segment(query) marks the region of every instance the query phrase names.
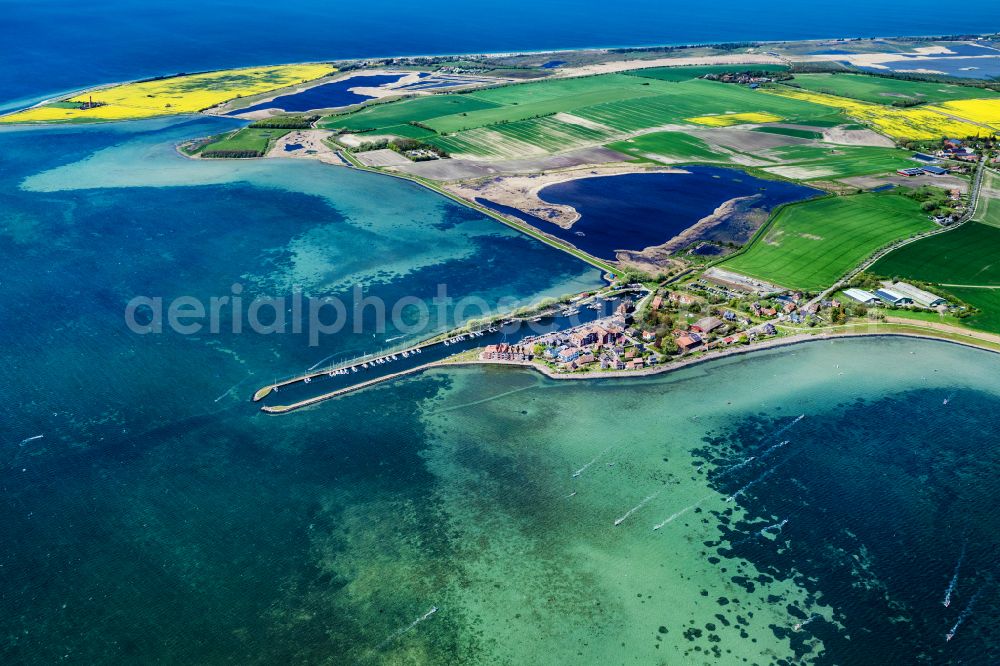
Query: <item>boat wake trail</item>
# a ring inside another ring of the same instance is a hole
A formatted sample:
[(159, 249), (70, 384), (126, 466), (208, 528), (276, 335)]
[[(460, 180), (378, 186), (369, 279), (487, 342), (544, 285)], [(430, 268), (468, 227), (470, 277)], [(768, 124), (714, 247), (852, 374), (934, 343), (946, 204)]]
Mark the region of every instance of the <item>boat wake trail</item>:
[(614, 521), (614, 525), (617, 526), (623, 522), (630, 516), (645, 505), (659, 494), (659, 491), (647, 497), (641, 502), (637, 505), (628, 511), (623, 515), (619, 518)]
[(786, 432), (794, 426), (799, 422), (805, 418), (805, 414), (802, 414), (797, 417), (790, 423), (784, 426), (771, 435), (775, 437), (779, 436)]
[(44, 435), (38, 435), (29, 437), (22, 440), (19, 444), (20, 447), (24, 447), (24, 445), (32, 441), (44, 438)]
[[(755, 460), (762, 459), (766, 457), (778, 449), (790, 443), (790, 440), (785, 440), (769, 447), (758, 455), (751, 456), (741, 462), (723, 470), (716, 478), (722, 478), (745, 467)], [(792, 421), (774, 432), (767, 438), (776, 438), (783, 434), (805, 418), (805, 414), (801, 414)]]
[(747, 466), (755, 460), (756, 460), (757, 456), (751, 456), (743, 461), (732, 466), (722, 471), (716, 478), (719, 479), (723, 478), (734, 472)]
[(963, 542), (961, 553), (954, 570), (953, 576), (947, 588), (942, 602), (944, 607), (949, 607), (951, 602), (951, 598), (959, 579), (960, 571), (966, 552), (967, 542)]
[(706, 500), (714, 495), (707, 495), (694, 503), (676, 512), (666, 519), (656, 525), (652, 529), (655, 531), (660, 529), (686, 513), (696, 508)]
[(428, 416), (479, 405), (508, 396), (520, 392), (536, 388), (536, 385), (531, 385), (510, 390), (485, 398), (471, 402), (461, 404), (447, 407), (440, 409), (431, 411), (426, 413)]
[(252, 374), (232, 386), (226, 391), (215, 399), (213, 403), (217, 403), (231, 394), (239, 387), (247, 381), (252, 378)]
[(788, 519), (784, 519), (780, 523), (776, 523), (765, 527), (733, 545), (734, 547), (765, 536), (769, 531), (774, 530), (780, 532), (784, 525), (788, 523)]
[(607, 447), (593, 459), (582, 467), (573, 473), (572, 475), (573, 479), (578, 477), (604, 455), (614, 447)]
[(384, 640), (377, 648), (381, 649), (404, 634), (413, 629), (419, 624), (429, 618), (439, 610), (436, 606), (432, 606), (429, 611), (416, 619), (407, 626), (398, 630)]
[(747, 483), (733, 494), (725, 499), (726, 502), (731, 502), (741, 496), (753, 486), (765, 480), (779, 468), (784, 463), (779, 463), (765, 472), (755, 479)]
[(332, 359), (338, 354), (334, 353), (322, 359), (313, 365), (308, 368), (306, 372), (311, 371), (318, 367), (328, 360)]
[(972, 614), (974, 605), (984, 589), (980, 588), (972, 597), (966, 607), (959, 616), (952, 628), (946, 635), (946, 642), (952, 640), (956, 634), (959, 628), (968, 618)]

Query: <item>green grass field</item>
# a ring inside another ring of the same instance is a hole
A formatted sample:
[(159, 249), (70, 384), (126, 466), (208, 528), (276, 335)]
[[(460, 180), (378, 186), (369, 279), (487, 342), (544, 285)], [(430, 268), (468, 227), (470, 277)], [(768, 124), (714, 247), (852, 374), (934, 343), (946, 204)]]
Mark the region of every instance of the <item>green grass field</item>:
[(243, 128), (214, 142), (205, 145), (200, 152), (207, 153), (218, 151), (240, 151), (265, 152), (271, 142), (285, 135), (292, 130), (271, 129)]
[(793, 80), (785, 83), (807, 90), (826, 93), (870, 102), (890, 105), (895, 101), (924, 101), (934, 103), (952, 100), (980, 98), (996, 98), (999, 94), (987, 89), (932, 82), (912, 81), (846, 73), (827, 74), (819, 73), (816, 74), (796, 74)]
[(319, 121), (318, 126), (326, 129), (365, 130), (380, 130), (391, 126), (402, 125), (415, 121), (420, 122), (428, 119), (451, 114), (472, 112), (497, 106), (496, 104), (464, 95), (444, 95), (427, 96), (409, 100), (377, 104), (349, 114), (327, 116)]
[(612, 132), (599, 130), (558, 120), (551, 116), (472, 129), (447, 136), (436, 136), (424, 140), (452, 154), (472, 155), (486, 157), (516, 158), (542, 154), (602, 143), (616, 135)]
[(692, 80), (668, 85), (660, 88), (661, 94), (648, 97), (599, 104), (573, 111), (575, 115), (624, 131), (634, 131), (668, 124), (685, 123), (687, 118), (708, 115), (730, 113), (767, 112), (778, 116), (788, 122), (805, 124), (814, 119), (842, 118), (837, 111), (832, 108), (782, 97), (779, 103), (764, 98), (777, 96), (751, 90), (746, 87), (701, 80)]
[(879, 248), (895, 240), (933, 228), (933, 223), (926, 218), (916, 202), (893, 193), (869, 194), (846, 197), (834, 197), (788, 206), (779, 212), (762, 234), (758, 235), (746, 251), (722, 264), (725, 268), (792, 288), (819, 290), (833, 283)]
[(935, 283), (969, 285), (1000, 285), (1000, 228), (971, 221), (952, 231), (910, 244), (891, 253), (875, 264), (870, 271), (882, 275), (909, 278)]
[[(434, 143), (454, 155), (487, 158), (505, 158), (546, 154), (624, 138), (630, 132), (674, 124), (691, 124), (685, 119), (708, 114), (768, 112), (792, 122), (807, 124), (830, 124), (843, 120), (837, 109), (753, 91), (745, 87), (695, 79), (670, 81), (647, 76), (611, 74), (597, 76), (539, 81), (487, 89), (463, 94), (443, 94), (375, 105), (357, 112), (326, 117), (319, 122), (320, 127), (350, 131), (394, 132)], [(670, 75), (684, 79), (710, 68), (684, 68), (690, 70), (681, 77), (675, 69)], [(429, 129), (413, 127), (410, 122), (418, 122)]]
[(504, 122), (513, 122), (561, 112), (572, 112), (577, 109), (613, 101), (626, 100), (656, 95), (667, 84), (616, 74), (610, 75), (528, 83), (470, 93), (465, 96), (499, 105), (488, 109), (439, 117), (425, 121), (426, 125), (441, 133), (449, 133), (493, 125)]
[(706, 142), (699, 138), (691, 136), (681, 132), (666, 131), (641, 135), (631, 139), (608, 144), (608, 148), (642, 159), (647, 159), (647, 155), (659, 156), (684, 161), (695, 161), (728, 162), (727, 156), (712, 150)]
[(1000, 289), (980, 289), (947, 287), (946, 290), (962, 301), (979, 309), (980, 313), (960, 320), (962, 325), (1000, 334)]
[(976, 214), (975, 220), (991, 226), (1000, 228), (1000, 175), (987, 171), (984, 177), (979, 205)]
[(900, 168), (916, 166), (911, 152), (897, 149), (865, 146), (799, 145), (777, 148), (770, 152), (782, 162), (782, 166), (763, 169), (781, 174), (785, 165), (812, 170), (812, 176), (802, 172), (801, 178), (805, 180), (834, 179), (873, 174), (891, 172)]
[(767, 126), (755, 128), (754, 131), (806, 139), (822, 139), (823, 134), (817, 131), (797, 128), (783, 127), (774, 127)]
[(728, 72), (755, 71), (776, 72), (787, 71), (789, 66), (781, 65), (772, 65), (762, 64), (760, 65), (718, 65), (671, 67), (658, 67), (633, 71), (628, 73), (628, 75), (671, 82), (681, 82), (696, 79), (707, 74), (720, 74)]

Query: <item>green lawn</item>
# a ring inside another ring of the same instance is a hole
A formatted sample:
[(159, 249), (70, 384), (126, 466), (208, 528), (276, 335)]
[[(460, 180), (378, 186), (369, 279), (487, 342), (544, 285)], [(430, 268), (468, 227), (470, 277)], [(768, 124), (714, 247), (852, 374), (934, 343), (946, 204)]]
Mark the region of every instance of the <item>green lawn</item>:
[(646, 159), (647, 155), (661, 156), (681, 160), (723, 162), (728, 162), (727, 157), (712, 150), (707, 143), (701, 139), (681, 132), (665, 131), (641, 135), (629, 140), (615, 142), (607, 145), (612, 149), (639, 158)]
[(792, 288), (819, 290), (830, 285), (860, 263), (873, 252), (894, 240), (933, 228), (933, 223), (926, 218), (916, 202), (894, 193), (870, 193), (847, 197), (833, 197), (789, 206), (781, 210), (762, 234), (758, 235), (746, 251), (722, 264), (725, 268)]
[(815, 74), (796, 74), (793, 80), (785, 83), (808, 90), (836, 95), (870, 102), (890, 105), (895, 101), (905, 100), (923, 101), (934, 103), (951, 100), (998, 97), (997, 93), (987, 89), (949, 84), (895, 79), (871, 76), (860, 74), (838, 73), (832, 74), (819, 73)]
[(707, 74), (720, 74), (728, 72), (756, 71), (775, 72), (787, 71), (788, 67), (784, 65), (773, 65), (762, 64), (758, 65), (717, 65), (673, 67), (657, 67), (632, 71), (628, 75), (671, 82), (681, 82), (698, 78)]
[(354, 113), (340, 115), (328, 116), (319, 121), (318, 126), (331, 129), (338, 128), (356, 131), (360, 130), (381, 129), (416, 121), (420, 122), (431, 118), (458, 113), (463, 113), (496, 107), (495, 103), (482, 100), (466, 95), (442, 94), (395, 102), (383, 103), (367, 107)]
[(882, 275), (916, 279), (926, 282), (967, 285), (1000, 285), (1000, 228), (970, 221), (955, 230), (913, 243), (891, 253), (875, 264), (870, 271)]
[(201, 154), (219, 151), (248, 151), (264, 153), (272, 141), (283, 136), (292, 130), (275, 129), (243, 128), (229, 135), (224, 136), (218, 140), (204, 146), (201, 150)]

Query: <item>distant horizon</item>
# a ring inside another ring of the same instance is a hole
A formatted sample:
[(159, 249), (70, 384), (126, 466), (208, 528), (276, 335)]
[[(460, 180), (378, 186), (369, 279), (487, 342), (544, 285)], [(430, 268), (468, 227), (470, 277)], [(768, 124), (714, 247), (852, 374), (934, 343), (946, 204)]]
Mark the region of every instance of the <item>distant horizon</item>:
[[(426, 53), (401, 53), (386, 55), (373, 55), (321, 58), (311, 60), (260, 62), (248, 62), (233, 66), (234, 68), (271, 66), (302, 63), (331, 63), (398, 58), (426, 58), (484, 56), (495, 57), (540, 54), (554, 54), (587, 51), (626, 49), (644, 49), (655, 50), (661, 48), (686, 47), (697, 48), (726, 43), (715, 39), (714, 41), (603, 45), (597, 46), (558, 47), (554, 48), (493, 51), (477, 51)], [(0, 114), (17, 108), (31, 106), (51, 99), (80, 93), (98, 87), (104, 87), (122, 83), (217, 71), (230, 68), (218, 66), (209, 68), (182, 71), (150, 73), (144, 76), (114, 81), (96, 82), (47, 93), (43, 95), (17, 99), (0, 99)], [(757, 39), (735, 40), (764, 45), (803, 42), (878, 40), (944, 40), (957, 35), (933, 34), (907, 34), (903, 35), (875, 35), (867, 37), (852, 36), (775, 39)], [(966, 34), (980, 38), (1000, 33), (999, 30)]]
[[(100, 84), (176, 73), (261, 64), (429, 55), (544, 52), (612, 48), (636, 48), (738, 41), (774, 42), (958, 34), (984, 34), (1000, 29), (1000, 21), (985, 1), (964, 7), (962, 16), (945, 24), (937, 19), (937, 6), (927, 0), (906, 4), (905, 12), (890, 7), (872, 8), (858, 0), (831, 11), (806, 10), (786, 0), (755, 9), (748, 21), (744, 6), (716, 5), (708, 18), (692, 7), (667, 8), (650, 0), (635, 2), (626, 14), (589, 13), (587, 3), (552, 2), (530, 8), (532, 20), (526, 23), (516, 4), (507, 13), (467, 6), (454, 11), (447, 0), (433, 0), (418, 7), (396, 7), (388, 0), (375, 0), (364, 14), (332, 17), (326, 7), (306, 2), (275, 17), (272, 7), (263, 17), (252, 4), (220, 3), (138, 6), (131, 0), (113, 0), (85, 5), (67, 5), (55, 0), (9, 7), (0, 34), (12, 56), (0, 76), (0, 110)], [(225, 19), (227, 31), (198, 28)], [(857, 34), (858, 16), (864, 16), (867, 34)], [(351, 21), (352, 30), (341, 30), (344, 21)], [(81, 35), (100, 35), (97, 40), (81, 39)]]

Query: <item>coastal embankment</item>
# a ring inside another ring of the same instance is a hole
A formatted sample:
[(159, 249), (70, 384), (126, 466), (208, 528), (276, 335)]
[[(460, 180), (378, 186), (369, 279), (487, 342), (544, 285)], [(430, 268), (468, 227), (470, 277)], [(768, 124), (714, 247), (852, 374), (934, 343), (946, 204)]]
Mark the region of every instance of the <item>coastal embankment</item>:
[(285, 405), (270, 405), (262, 407), (261, 411), (271, 414), (283, 414), (313, 405), (407, 375), (415, 374), (434, 368), (465, 366), (499, 366), (532, 369), (553, 380), (609, 380), (648, 377), (670, 373), (711, 361), (813, 342), (832, 341), (840, 339), (872, 337), (900, 337), (935, 340), (1000, 354), (1000, 336), (943, 325), (925, 326), (934, 322), (916, 323), (899, 318), (886, 323), (858, 323), (818, 329), (811, 333), (797, 333), (746, 346), (727, 347), (694, 355), (660, 366), (640, 370), (565, 372), (558, 372), (546, 365), (532, 361), (485, 360), (456, 357), (434, 361)]

